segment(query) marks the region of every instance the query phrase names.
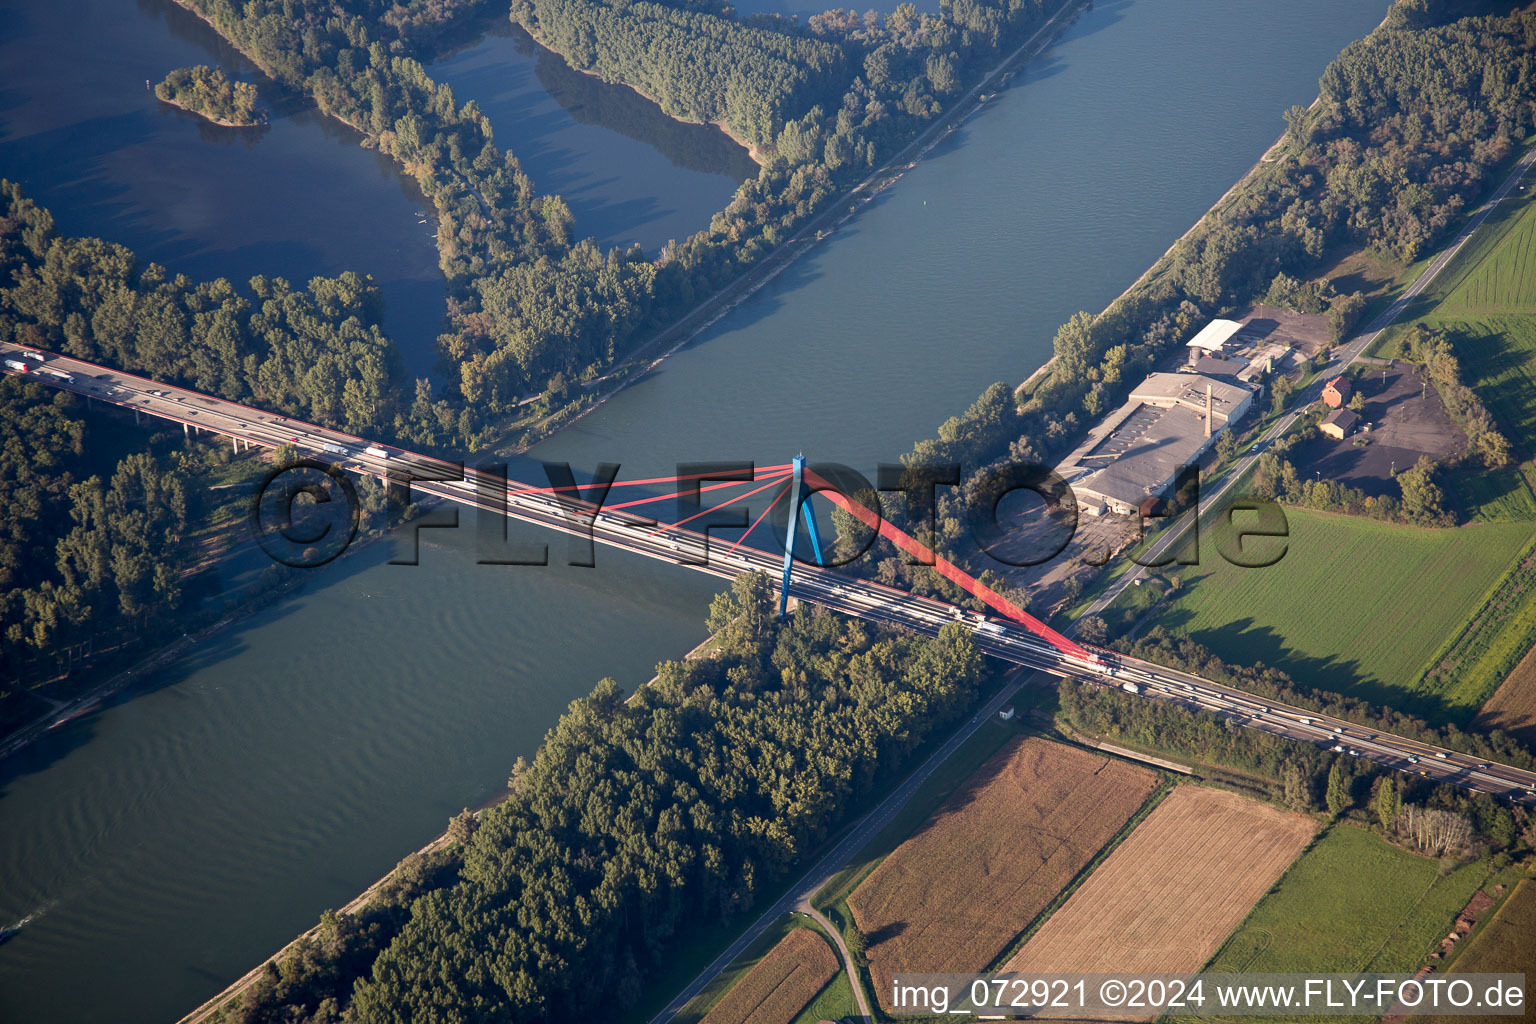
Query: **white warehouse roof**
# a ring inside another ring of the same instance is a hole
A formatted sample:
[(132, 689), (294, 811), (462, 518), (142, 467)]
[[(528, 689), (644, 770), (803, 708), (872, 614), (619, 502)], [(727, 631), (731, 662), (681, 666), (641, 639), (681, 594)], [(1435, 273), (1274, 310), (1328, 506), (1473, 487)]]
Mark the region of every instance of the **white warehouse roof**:
[(1210, 352), (1218, 351), (1244, 326), (1239, 322), (1226, 319), (1214, 319), (1203, 328), (1187, 343), (1188, 347), (1201, 349)]

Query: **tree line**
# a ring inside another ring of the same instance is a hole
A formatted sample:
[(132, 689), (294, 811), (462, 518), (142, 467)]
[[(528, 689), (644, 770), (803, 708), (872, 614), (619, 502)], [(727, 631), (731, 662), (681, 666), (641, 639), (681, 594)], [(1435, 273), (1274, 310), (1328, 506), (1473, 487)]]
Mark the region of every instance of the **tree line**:
[[(771, 586), (762, 574), (744, 574), (712, 604), (707, 622), (720, 647), (709, 657), (660, 665), (657, 681), (628, 697), (609, 679), (569, 707), (532, 760), (515, 767), (508, 800), (474, 818), (456, 817), (451, 833), (458, 845), (438, 878), (421, 885), (403, 910), (369, 910), (366, 935), (332, 922), (290, 962), (274, 963), (227, 1022), (499, 1022), (594, 1019), (631, 1006), (683, 937), (703, 923), (737, 921), (760, 905), (803, 855), (830, 836), (857, 807), (900, 772), (923, 741), (972, 706), (988, 671), (967, 629), (953, 624), (935, 639), (888, 631), (806, 606), (781, 625), (774, 614)], [(418, 880), (434, 866), (414, 863)]]
[[(1446, 235), (1450, 224), (1492, 185), (1491, 174), (1531, 132), (1536, 114), (1536, 14), (1482, 15), (1441, 23), (1481, 4), (1412, 2), (1380, 29), (1345, 49), (1323, 74), (1316, 109), (1289, 111), (1286, 154), (1259, 169), (1223, 210), (1203, 222), (1138, 286), (1101, 314), (1078, 313), (1056, 332), (1051, 365), (1021, 388), (1012, 404), (988, 400), (994, 390), (904, 457), (909, 463), (960, 462), (980, 470), (1001, 459), (1052, 464), (1076, 443), (1082, 431), (1124, 398), (1145, 373), (1211, 316), (1272, 293), (1332, 310), (1342, 297), (1319, 292), (1298, 296), (1295, 283), (1313, 278), (1342, 247), (1364, 248), (1395, 260), (1413, 260)], [(1337, 312), (1340, 318), (1359, 313), (1354, 300)]]
[(88, 451), (89, 431), (77, 398), (43, 384), (8, 375), (0, 379), (0, 505), (7, 510), (0, 523), (0, 678), (16, 682), (34, 674), (34, 658), (55, 655), (43, 674), (64, 670), (77, 647), (91, 649), (146, 629), (157, 616), (174, 611), (181, 605), (189, 504), (186, 482), (176, 466), (150, 453), (131, 453), (120, 459)]
[(398, 375), (399, 355), (381, 330), (382, 299), (371, 279), (351, 272), (332, 278), (315, 277), (301, 290), (281, 278), (254, 277), (244, 294), (226, 279), (195, 283), (154, 263), (144, 263), (123, 246), (91, 238), (71, 238), (56, 234), (51, 215), (26, 198), (16, 184), (0, 181), (0, 331), (19, 342), (61, 352), (359, 433), (379, 427), (392, 407), (391, 382)]
[(1128, 694), (1111, 687), (1067, 678), (1058, 683), (1060, 716), (1068, 725), (1087, 734), (1122, 740), (1261, 779), (1260, 788), (1269, 800), (1301, 812), (1326, 813), (1333, 818), (1349, 816), (1424, 854), (1469, 857), (1485, 851), (1508, 858), (1511, 852), (1536, 848), (1536, 822), (1524, 808), (1506, 806), (1492, 795), (1409, 775), (1400, 776), (1370, 761), (1330, 752), (1312, 744), (1244, 727), (1236, 721), (1202, 709), (1192, 709)]
[(649, 2), (608, 3), (597, 0), (521, 0), (512, 7), (512, 16), (543, 44), (563, 56), (572, 67), (615, 82), (624, 82), (651, 97), (669, 114), (681, 120), (724, 123), (733, 134), (757, 147), (771, 147), (786, 123), (819, 103), (829, 104), (838, 98), (848, 77), (848, 61), (840, 46), (823, 39), (751, 25), (713, 12)]
[(906, 3), (884, 17), (856, 17), (835, 11), (808, 27), (780, 18), (738, 19), (711, 5), (541, 3), (536, 26), (570, 61), (638, 87), (683, 116), (722, 117), (765, 146), (766, 165), (704, 229), (650, 257), (637, 247), (605, 251), (582, 235), (562, 197), (539, 194), (512, 154), (495, 146), (489, 121), (473, 100), (462, 102), (447, 85), (431, 81), (420, 61), (447, 24), (470, 5), (443, 0), (387, 5), (381, 0), (184, 0), (286, 86), (311, 95), (323, 111), (349, 123), (417, 180), (437, 213), (440, 263), (450, 284), (447, 323), (438, 345), (450, 379), (437, 393), (422, 385), (403, 399), (393, 425), (400, 436), (423, 445), (479, 447), (532, 395), (543, 394), (548, 405), (581, 400), (578, 385), (599, 376), (654, 331), (742, 272), (836, 192), (900, 147), (1000, 51), (1040, 25), (1048, 0), (960, 0), (923, 15)]

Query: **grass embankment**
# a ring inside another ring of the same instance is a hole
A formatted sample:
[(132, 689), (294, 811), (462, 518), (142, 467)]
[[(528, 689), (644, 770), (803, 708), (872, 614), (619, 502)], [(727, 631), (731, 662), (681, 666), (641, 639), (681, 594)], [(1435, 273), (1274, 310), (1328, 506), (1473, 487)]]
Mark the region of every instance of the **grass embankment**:
[(1442, 876), (1438, 862), (1395, 847), (1378, 836), (1348, 825), (1336, 825), (1297, 861), (1226, 942), (1205, 969), (1212, 972), (1413, 973), (1489, 873), (1486, 861), (1465, 865)]
[(1529, 524), (1484, 524), (1451, 530), (1428, 530), (1305, 510), (1286, 509), (1291, 534), (1284, 557), (1272, 567), (1247, 569), (1231, 565), (1212, 551), (1202, 552), (1202, 564), (1164, 571), (1180, 583), (1159, 599), (1162, 582), (1131, 588), (1111, 606), (1109, 619), (1122, 622), (1146, 608), (1145, 626), (1155, 623), (1190, 636), (1233, 664), (1274, 664), (1305, 684), (1432, 715), (1470, 716), (1499, 683), (1495, 674), (1471, 670), (1481, 657), (1501, 657), (1494, 645), (1467, 651), (1468, 665), (1456, 673), (1427, 675), (1427, 669), (1496, 592), (1496, 586), (1532, 541)]

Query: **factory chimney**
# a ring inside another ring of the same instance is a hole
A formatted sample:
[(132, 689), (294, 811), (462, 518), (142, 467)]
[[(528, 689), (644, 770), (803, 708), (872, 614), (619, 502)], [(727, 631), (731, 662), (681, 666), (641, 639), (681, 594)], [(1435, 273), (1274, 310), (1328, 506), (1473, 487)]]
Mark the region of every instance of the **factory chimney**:
[(1205, 438), (1209, 439), (1212, 435), (1213, 429), (1213, 403), (1212, 386), (1208, 381), (1206, 388)]

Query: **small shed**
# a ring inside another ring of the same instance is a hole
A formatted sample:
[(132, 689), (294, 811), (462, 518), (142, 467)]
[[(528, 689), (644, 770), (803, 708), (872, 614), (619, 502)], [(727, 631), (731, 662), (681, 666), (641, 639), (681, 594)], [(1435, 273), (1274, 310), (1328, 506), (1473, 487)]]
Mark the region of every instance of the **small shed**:
[(1001, 720), (1006, 721), (1013, 719), (1016, 713), (1014, 706), (1009, 705), (1002, 708), (998, 713)]
[(1360, 418), (1353, 412), (1343, 408), (1337, 408), (1320, 422), (1319, 429), (1326, 435), (1341, 440), (1352, 433)]
[(1334, 409), (1340, 408), (1347, 403), (1352, 392), (1351, 382), (1342, 375), (1329, 381), (1323, 389), (1322, 396), (1326, 405)]

